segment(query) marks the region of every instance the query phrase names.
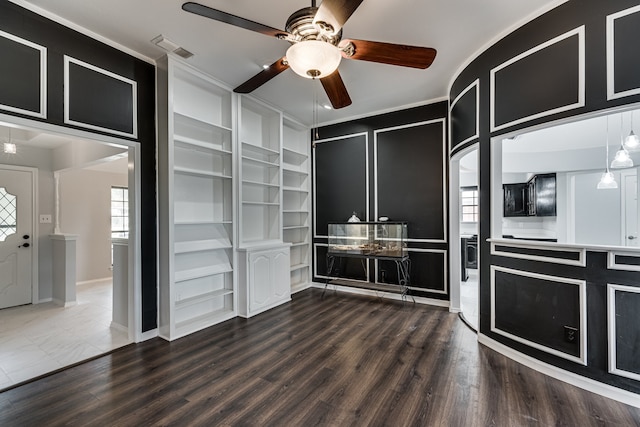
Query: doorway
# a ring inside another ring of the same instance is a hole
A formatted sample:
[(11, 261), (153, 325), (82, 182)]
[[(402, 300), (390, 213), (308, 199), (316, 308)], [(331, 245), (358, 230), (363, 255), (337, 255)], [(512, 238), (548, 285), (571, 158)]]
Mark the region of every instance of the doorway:
[(479, 190), (478, 144), (474, 144), (455, 154), (451, 159), (450, 180), (451, 189), (450, 206), (451, 219), (450, 224), (450, 240), (451, 260), (450, 264), (451, 286), (451, 311), (458, 312), (461, 318), (468, 326), (477, 331), (479, 322), (479, 276), (478, 272), (479, 260), (478, 240), (479, 228), (479, 207), (480, 203)]
[[(15, 143), (15, 152), (0, 151), (0, 164), (8, 164), (8, 169), (32, 169), (35, 173), (31, 234), (16, 228), (15, 237), (22, 239), (28, 234), (31, 242), (33, 287), (26, 305), (0, 310), (0, 323), (4, 324), (0, 336), (0, 390), (69, 365), (88, 359), (141, 339), (141, 309), (133, 302), (140, 300), (139, 237), (139, 167), (139, 149), (135, 142), (118, 139), (0, 115), (0, 141)], [(124, 273), (119, 274), (123, 297), (118, 308), (113, 304), (114, 287), (111, 256), (110, 199), (111, 186), (99, 196), (106, 199), (106, 205), (96, 205), (98, 177), (116, 176), (112, 169), (117, 164), (120, 187), (127, 188), (127, 197), (130, 201), (127, 219), (131, 225), (129, 237), (124, 243)], [(77, 268), (74, 272), (74, 286), (74, 299), (60, 302), (54, 293), (54, 236), (62, 236), (65, 244), (76, 231), (67, 224), (84, 226), (83, 234), (92, 229), (106, 230), (107, 236), (96, 239), (101, 251), (106, 253), (107, 261), (97, 262), (81, 244), (76, 251)], [(118, 328), (113, 324), (116, 308), (120, 319), (125, 318), (124, 326)], [(83, 216), (73, 217), (73, 204), (82, 207)], [(78, 193), (81, 186), (95, 193), (91, 198)], [(100, 270), (98, 277), (85, 274), (97, 265)], [(65, 174), (67, 182), (80, 185), (64, 188)], [(6, 218), (5, 228), (10, 228), (12, 221)], [(66, 221), (61, 219), (67, 213)]]

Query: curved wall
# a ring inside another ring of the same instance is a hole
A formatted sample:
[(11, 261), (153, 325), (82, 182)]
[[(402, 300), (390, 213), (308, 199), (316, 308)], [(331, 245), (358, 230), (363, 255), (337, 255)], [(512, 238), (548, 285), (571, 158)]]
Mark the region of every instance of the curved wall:
[[(491, 200), (491, 138), (560, 119), (640, 102), (640, 57), (637, 53), (637, 42), (640, 38), (640, 2), (627, 0), (570, 0), (522, 26), (484, 51), (456, 76), (450, 90), (451, 156), (472, 144), (479, 143), (481, 200)], [(490, 202), (480, 205), (481, 266), (480, 333), (492, 340), (533, 358), (590, 379), (634, 393), (640, 393), (640, 292), (640, 272), (636, 264), (640, 259), (639, 252), (624, 255), (612, 250), (596, 248), (561, 248), (545, 244), (490, 243), (492, 218)], [(615, 259), (627, 260), (624, 266)]]

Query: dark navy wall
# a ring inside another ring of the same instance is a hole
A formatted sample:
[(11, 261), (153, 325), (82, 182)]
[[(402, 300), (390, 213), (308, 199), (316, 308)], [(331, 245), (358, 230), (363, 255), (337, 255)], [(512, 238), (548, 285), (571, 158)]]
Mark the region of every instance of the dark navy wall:
[[(640, 88), (640, 66), (637, 51), (640, 23), (640, 11), (615, 20), (614, 67), (607, 68), (607, 16), (640, 5), (637, 0), (570, 0), (514, 31), (480, 54), (456, 77), (449, 94), (452, 102), (477, 80), (479, 84), (479, 107), (460, 96), (460, 103), (452, 109), (451, 122), (455, 124), (450, 156), (473, 143), (479, 143), (480, 173), (480, 200), (491, 200), (491, 141), (492, 137), (560, 119), (628, 104), (640, 103), (640, 95), (629, 92)], [(615, 270), (607, 267), (605, 252), (587, 251), (585, 266), (573, 266), (530, 259), (531, 252), (522, 259), (514, 259), (512, 255), (492, 255), (490, 245), (486, 240), (491, 237), (491, 203), (482, 203), (480, 207), (480, 332), (497, 341), (546, 362), (611, 385), (639, 393), (640, 382), (608, 372), (607, 301), (607, 284), (620, 283), (635, 289), (640, 287), (640, 272)], [(587, 341), (586, 366), (549, 353), (549, 348), (571, 355), (577, 351), (563, 334), (565, 326), (576, 327), (576, 312), (587, 312), (586, 332), (577, 328)], [(618, 314), (637, 326), (623, 333), (640, 337), (640, 306), (628, 309), (639, 300), (633, 294), (618, 293)], [(575, 287), (557, 281), (585, 280), (586, 305), (581, 307)], [(629, 360), (629, 352), (635, 348), (628, 344), (618, 362), (629, 370), (638, 370), (638, 364)], [(510, 275), (492, 266), (545, 275), (543, 280)], [(475, 125), (476, 113), (479, 118), (477, 136), (464, 140)], [(614, 88), (607, 88), (607, 72), (613, 74)], [(511, 337), (494, 331), (505, 328), (510, 331)], [(564, 315), (554, 317), (554, 309)], [(542, 345), (544, 350), (535, 347), (532, 342)], [(491, 294), (492, 279), (496, 295)], [(551, 302), (543, 307), (541, 301)], [(492, 307), (496, 317), (492, 320)]]
[[(67, 127), (133, 140), (140, 143), (141, 154), (142, 280), (142, 331), (154, 329), (157, 325), (156, 254), (155, 139), (155, 67), (114, 48), (18, 6), (6, 0), (0, 0), (0, 30), (47, 48), (47, 81), (46, 88), (47, 102), (46, 117), (36, 117), (28, 111), (39, 111), (39, 74), (36, 68), (39, 62), (37, 51), (0, 36), (0, 104), (13, 107), (14, 111), (0, 110), (4, 113)], [(103, 127), (103, 130), (89, 129), (82, 125), (64, 123), (64, 59), (65, 55), (135, 82), (137, 99), (137, 117), (132, 117), (132, 97), (127, 84), (74, 65), (70, 74), (69, 86), (75, 90), (71, 99), (77, 102), (70, 105), (71, 118), (90, 125)], [(137, 125), (137, 136), (122, 136), (132, 133), (134, 120)]]

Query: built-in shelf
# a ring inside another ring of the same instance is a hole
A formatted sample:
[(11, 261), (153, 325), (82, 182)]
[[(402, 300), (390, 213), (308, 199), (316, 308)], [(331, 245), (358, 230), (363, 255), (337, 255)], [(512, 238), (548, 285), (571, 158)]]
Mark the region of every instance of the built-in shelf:
[(310, 213), (306, 210), (283, 210), (283, 213), (288, 214), (308, 214)]
[(232, 177), (225, 174), (213, 171), (206, 171), (188, 168), (186, 167), (180, 167), (174, 167), (174, 172), (189, 175), (198, 176), (213, 177), (225, 179), (232, 179)]
[(305, 229), (310, 227), (307, 225), (296, 225), (294, 226), (284, 226), (283, 229), (286, 230), (301, 229)]
[(295, 271), (310, 267), (309, 266), (309, 264), (305, 264), (307, 263), (303, 264), (299, 264), (291, 265), (291, 271)]
[(158, 112), (158, 159), (159, 295), (159, 335), (168, 340), (176, 339), (230, 318), (236, 315), (236, 286), (233, 274), (235, 229), (233, 225), (235, 194), (233, 187), (234, 171), (235, 102), (232, 90), (221, 86), (217, 81), (177, 58), (166, 56), (157, 61), (157, 89), (158, 105), (165, 110)]
[(278, 168), (280, 167), (278, 163), (266, 161), (250, 157), (243, 155), (242, 158), (243, 161), (248, 163), (252, 163), (252, 164), (265, 166), (267, 167)]
[(243, 153), (254, 153), (258, 155), (278, 156), (280, 155), (279, 151), (261, 146), (259, 146), (246, 142), (242, 142)]
[(184, 253), (202, 251), (209, 250), (230, 249), (234, 248), (229, 240), (215, 239), (210, 239), (208, 240), (200, 240), (188, 241), (176, 242), (174, 246), (175, 253)]
[(176, 271), (175, 276), (175, 281), (178, 282), (196, 279), (199, 278), (227, 273), (234, 271), (230, 264), (224, 264), (222, 265), (218, 265), (195, 268), (187, 270), (180, 271)]
[(310, 174), (308, 172), (297, 169), (290, 166), (283, 165), (282, 169), (284, 173), (288, 173), (298, 175), (302, 177), (306, 177)]
[(283, 191), (295, 192), (302, 193), (309, 193), (308, 189), (304, 188), (288, 187), (283, 187)]
[(280, 204), (276, 202), (265, 202), (251, 201), (243, 200), (243, 204), (251, 205), (270, 206), (279, 206)]
[(243, 184), (258, 186), (275, 188), (279, 188), (280, 186), (277, 184), (273, 184), (265, 182), (261, 182), (248, 180), (242, 180)]

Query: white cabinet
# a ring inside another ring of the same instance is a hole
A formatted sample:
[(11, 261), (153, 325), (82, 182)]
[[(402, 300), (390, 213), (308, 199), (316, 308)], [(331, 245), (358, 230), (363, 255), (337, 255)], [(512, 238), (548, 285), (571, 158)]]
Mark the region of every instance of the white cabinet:
[(158, 60), (158, 159), (159, 243), (159, 321), (160, 335), (167, 340), (172, 340), (236, 316), (236, 298), (234, 282), (234, 199), (233, 176), (234, 153), (233, 149), (234, 97), (230, 89), (222, 86), (213, 79), (171, 56)]
[(289, 244), (280, 244), (275, 246), (246, 248), (239, 250), (239, 263), (241, 267), (239, 273), (239, 314), (244, 317), (250, 317), (281, 304), (290, 301), (290, 257)]
[(311, 208), (310, 173), (310, 132), (308, 128), (288, 119), (284, 119), (283, 126), (283, 161), (282, 165), (283, 185), (283, 241), (291, 243), (290, 276), (292, 291), (304, 289), (311, 282), (310, 246)]

